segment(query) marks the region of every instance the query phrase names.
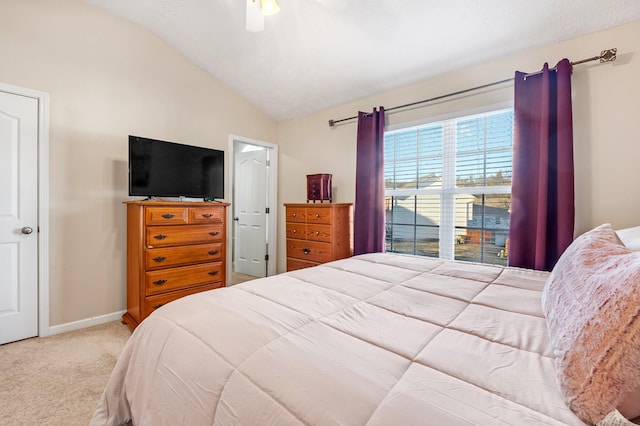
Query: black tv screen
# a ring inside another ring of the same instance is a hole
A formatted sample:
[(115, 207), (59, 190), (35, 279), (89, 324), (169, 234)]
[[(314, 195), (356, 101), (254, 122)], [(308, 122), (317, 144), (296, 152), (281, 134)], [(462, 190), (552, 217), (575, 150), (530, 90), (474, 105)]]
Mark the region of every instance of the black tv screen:
[(129, 195), (134, 196), (161, 197), (179, 197), (202, 198), (207, 200), (220, 199), (224, 198), (224, 151), (169, 142), (129, 135)]

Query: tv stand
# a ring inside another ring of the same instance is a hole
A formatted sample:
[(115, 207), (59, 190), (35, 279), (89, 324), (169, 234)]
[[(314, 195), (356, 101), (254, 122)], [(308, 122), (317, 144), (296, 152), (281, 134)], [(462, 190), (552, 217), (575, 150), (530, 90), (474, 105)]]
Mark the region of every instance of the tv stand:
[(122, 322), (126, 324), (133, 330), (149, 315), (156, 309), (174, 300), (187, 295), (226, 286), (226, 209), (229, 203), (146, 201), (130, 201), (125, 203), (127, 210), (127, 311), (122, 318)]

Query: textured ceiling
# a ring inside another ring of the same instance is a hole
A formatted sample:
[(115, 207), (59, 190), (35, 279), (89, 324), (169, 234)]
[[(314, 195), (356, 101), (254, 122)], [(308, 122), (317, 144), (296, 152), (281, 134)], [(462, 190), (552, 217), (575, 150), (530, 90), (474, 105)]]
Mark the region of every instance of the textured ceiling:
[(278, 0), (281, 10), (277, 15), (265, 17), (265, 31), (254, 33), (245, 31), (245, 0), (85, 0), (114, 14), (145, 27), (278, 121), (284, 121), (448, 72), (484, 62), (526, 49), (555, 43), (640, 19), (640, 0), (367, 0)]

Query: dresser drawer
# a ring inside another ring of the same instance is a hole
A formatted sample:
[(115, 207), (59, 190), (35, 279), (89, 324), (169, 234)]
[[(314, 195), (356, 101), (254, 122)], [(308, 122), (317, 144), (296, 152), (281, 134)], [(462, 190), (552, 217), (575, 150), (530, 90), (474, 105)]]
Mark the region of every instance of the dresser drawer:
[(145, 221), (147, 225), (176, 224), (184, 224), (188, 223), (188, 209), (185, 207), (147, 207), (145, 210)]
[(209, 244), (203, 244), (171, 247), (167, 247), (147, 249), (145, 255), (145, 264), (147, 270), (156, 269), (188, 264), (205, 262), (218, 261), (222, 259), (222, 243), (213, 243)]
[(145, 275), (145, 294), (148, 296), (178, 289), (186, 288), (198, 285), (221, 281), (223, 279), (222, 262), (214, 262), (205, 264), (163, 269), (147, 272)]
[(292, 271), (302, 269), (319, 265), (319, 263), (302, 260), (293, 258), (287, 258), (287, 271)]
[(306, 227), (306, 238), (313, 241), (332, 242), (332, 228), (330, 225), (314, 224), (308, 224)]
[(288, 238), (305, 239), (315, 241), (331, 242), (332, 234), (332, 227), (329, 225), (315, 224), (293, 223), (290, 222), (286, 224), (286, 237)]
[(287, 239), (287, 257), (322, 263), (332, 260), (331, 249), (331, 244), (322, 242), (309, 241), (305, 240)]
[(286, 207), (286, 221), (289, 222), (302, 222), (302, 223), (306, 222), (306, 208), (302, 207)]
[(180, 290), (147, 297), (144, 298), (143, 307), (142, 320), (155, 310), (168, 303), (185, 296), (203, 291), (210, 290), (222, 287), (222, 282), (193, 287), (188, 289)]
[(224, 218), (223, 216), (225, 210), (222, 208), (213, 206), (209, 208), (205, 207), (189, 208), (189, 223), (222, 223)]
[(306, 219), (307, 223), (311, 223), (330, 224), (331, 222), (331, 214), (332, 210), (329, 208), (311, 207), (306, 208)]
[(176, 245), (192, 244), (222, 241), (222, 225), (217, 226), (207, 225), (184, 225), (182, 226), (151, 226), (146, 228), (146, 246), (149, 248)]
[(288, 222), (286, 225), (286, 238), (306, 239), (306, 224), (302, 223), (292, 223)]

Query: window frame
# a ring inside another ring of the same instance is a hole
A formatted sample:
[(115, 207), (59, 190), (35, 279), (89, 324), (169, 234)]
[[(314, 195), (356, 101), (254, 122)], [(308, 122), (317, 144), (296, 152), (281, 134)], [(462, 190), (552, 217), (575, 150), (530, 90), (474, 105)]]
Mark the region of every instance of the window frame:
[[(410, 197), (424, 195), (440, 195), (440, 222), (438, 226), (438, 258), (454, 260), (455, 256), (456, 234), (455, 213), (447, 218), (442, 211), (451, 211), (455, 212), (456, 196), (466, 194), (482, 195), (511, 194), (511, 186), (468, 186), (460, 187), (456, 186), (456, 149), (457, 144), (456, 123), (461, 120), (470, 119), (476, 116), (505, 112), (509, 110), (513, 111), (513, 102), (501, 102), (501, 103), (485, 105), (479, 108), (469, 109), (427, 118), (410, 123), (402, 123), (390, 126), (385, 131), (385, 139), (387, 133), (409, 131), (438, 123), (443, 123), (442, 162), (442, 186), (436, 187), (402, 189), (384, 189), (384, 197)], [(480, 229), (484, 236), (485, 228), (484, 223)], [(414, 229), (414, 247), (416, 247), (416, 233)], [(448, 138), (454, 142), (444, 142)], [(453, 145), (453, 149), (446, 149), (447, 143), (449, 148)], [(393, 212), (393, 200), (390, 204)], [(417, 223), (413, 223), (414, 228), (417, 228)]]

